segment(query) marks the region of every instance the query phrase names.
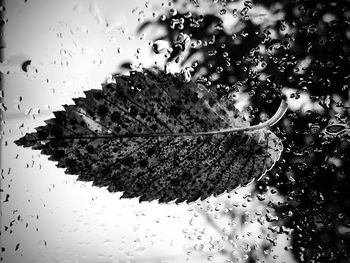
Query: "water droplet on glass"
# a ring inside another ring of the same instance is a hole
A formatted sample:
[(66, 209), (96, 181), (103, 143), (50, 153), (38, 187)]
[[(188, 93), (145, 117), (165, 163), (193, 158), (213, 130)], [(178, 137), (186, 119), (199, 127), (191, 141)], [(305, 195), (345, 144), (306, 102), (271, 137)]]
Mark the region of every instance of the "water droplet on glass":
[(163, 54), (167, 52), (170, 47), (169, 42), (164, 40), (157, 40), (153, 43), (152, 48), (153, 52), (156, 54)]
[(171, 8), (169, 11), (169, 13), (171, 16), (175, 16), (177, 14), (177, 10), (175, 8)]

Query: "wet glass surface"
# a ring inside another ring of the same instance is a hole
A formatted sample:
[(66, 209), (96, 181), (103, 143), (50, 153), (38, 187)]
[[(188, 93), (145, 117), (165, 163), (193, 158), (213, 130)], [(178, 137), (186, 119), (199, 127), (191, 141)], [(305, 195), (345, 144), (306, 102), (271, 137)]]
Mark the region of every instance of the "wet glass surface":
[[(141, 1), (81, 1), (7, 0), (0, 7), (2, 18), (1, 97), (1, 261), (6, 263), (43, 262), (274, 262), (347, 262), (350, 257), (349, 134), (349, 66), (350, 11), (347, 1), (306, 0), (244, 1), (215, 0)], [(149, 149), (158, 143), (161, 147), (146, 159), (137, 159), (135, 144), (142, 142), (126, 136), (124, 144), (103, 142), (103, 147), (97, 144), (87, 148), (83, 142), (67, 154), (68, 145), (57, 143), (59, 124), (66, 133), (74, 126), (113, 139), (124, 131), (143, 134), (164, 134), (151, 137)], [(81, 119), (80, 124), (68, 114), (52, 129), (49, 137), (40, 137), (39, 148), (44, 149), (48, 143), (46, 155), (35, 149), (19, 146), (15, 142), (39, 126), (49, 126), (47, 120), (58, 116), (53, 112), (69, 110), (65, 105), (75, 105)], [(272, 118), (282, 101), (288, 102), (288, 111), (281, 113), (276, 124), (256, 131), (230, 132), (239, 143), (220, 138), (222, 130), (258, 125)], [(211, 142), (190, 139), (189, 133), (210, 132), (220, 133)], [(130, 100), (118, 100), (106, 88), (117, 88), (119, 79), (127, 80), (122, 95)], [(132, 156), (111, 174), (103, 172), (105, 160), (115, 162)], [(102, 90), (102, 82), (106, 98), (101, 102), (97, 97), (84, 92), (93, 89)], [(172, 83), (160, 73), (152, 79), (146, 69), (175, 75)], [(157, 127), (161, 123), (172, 132), (188, 134), (164, 140), (169, 132)], [(95, 157), (80, 157), (79, 162), (72, 164), (75, 155), (84, 153)], [(155, 161), (157, 152), (165, 158), (164, 167)], [(48, 150), (49, 146), (58, 147), (65, 157)], [(129, 106), (131, 98), (137, 98), (139, 109)], [(139, 95), (143, 86), (152, 87), (152, 92)], [(127, 173), (132, 167), (141, 169), (142, 173)], [(200, 144), (198, 155), (188, 153)], [(182, 175), (191, 176), (188, 184)], [(145, 177), (141, 167), (149, 169)], [(158, 170), (149, 167), (156, 162)], [(143, 125), (132, 126), (133, 121)]]

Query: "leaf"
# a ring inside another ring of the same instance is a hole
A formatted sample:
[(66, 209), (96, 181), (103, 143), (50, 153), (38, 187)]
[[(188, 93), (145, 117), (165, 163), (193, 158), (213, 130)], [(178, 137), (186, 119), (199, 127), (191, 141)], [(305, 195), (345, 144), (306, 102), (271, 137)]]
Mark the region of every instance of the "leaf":
[(50, 156), (49, 160), (58, 161), (57, 166), (67, 168), (65, 173), (78, 175), (78, 180), (93, 181), (94, 186), (107, 186), (110, 192), (123, 191), (123, 198), (140, 197), (140, 201), (149, 201), (157, 199), (161, 202), (189, 202), (228, 192), (265, 174), (274, 164), (279, 157), (282, 149), (281, 141), (276, 135), (263, 128), (267, 125), (275, 123), (285, 113), (285, 102), (270, 122), (251, 127), (242, 117), (240, 112), (234, 108), (230, 102), (219, 102), (215, 94), (204, 87), (193, 82), (185, 82), (179, 74), (174, 75), (159, 71), (146, 70), (142, 72), (131, 72), (129, 76), (114, 76), (114, 83), (103, 84), (102, 90), (90, 90), (85, 92), (86, 98), (74, 98), (75, 105), (64, 105), (64, 111), (54, 112), (55, 118), (46, 121), (46, 125), (36, 128), (36, 132), (27, 134), (15, 143), (38, 150)]

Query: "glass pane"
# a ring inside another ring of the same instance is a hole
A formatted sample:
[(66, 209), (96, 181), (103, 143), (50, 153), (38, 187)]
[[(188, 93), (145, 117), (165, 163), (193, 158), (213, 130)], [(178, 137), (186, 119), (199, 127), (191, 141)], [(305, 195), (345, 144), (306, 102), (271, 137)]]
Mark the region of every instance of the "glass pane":
[(40, 262), (272, 262), (346, 262), (350, 258), (349, 243), (350, 224), (349, 213), (349, 118), (349, 7), (347, 1), (307, 0), (242, 1), (228, 0), (75, 1), (63, 0), (7, 0), (0, 6), (2, 35), (1, 82), (1, 261), (11, 263)]

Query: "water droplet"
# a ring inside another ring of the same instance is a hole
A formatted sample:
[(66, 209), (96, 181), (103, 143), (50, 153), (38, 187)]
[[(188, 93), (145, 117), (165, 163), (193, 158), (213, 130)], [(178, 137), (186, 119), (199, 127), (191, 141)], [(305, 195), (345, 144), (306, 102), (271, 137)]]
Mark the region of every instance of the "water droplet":
[(176, 46), (180, 47), (181, 51), (185, 51), (190, 45), (191, 44), (191, 40), (190, 36), (184, 33), (180, 33), (177, 37), (175, 41), (174, 42), (175, 46)]
[(192, 17), (192, 14), (189, 10), (188, 12), (184, 14), (185, 19), (186, 18), (188, 18)]
[(248, 14), (249, 8), (248, 7), (244, 7), (241, 11), (240, 14), (243, 18), (244, 17)]
[(253, 7), (253, 2), (251, 1), (245, 1), (244, 4), (244, 6), (250, 9), (254, 8)]
[(21, 66), (21, 67), (24, 72), (28, 72), (29, 66), (30, 66), (32, 61), (31, 60), (27, 60), (23, 62)]
[(171, 16), (175, 16), (177, 14), (177, 10), (175, 8), (171, 8), (169, 11), (169, 13)]
[(162, 54), (167, 52), (170, 47), (169, 43), (167, 42), (169, 41), (161, 40), (157, 40), (153, 43), (152, 48), (153, 52), (156, 54)]

